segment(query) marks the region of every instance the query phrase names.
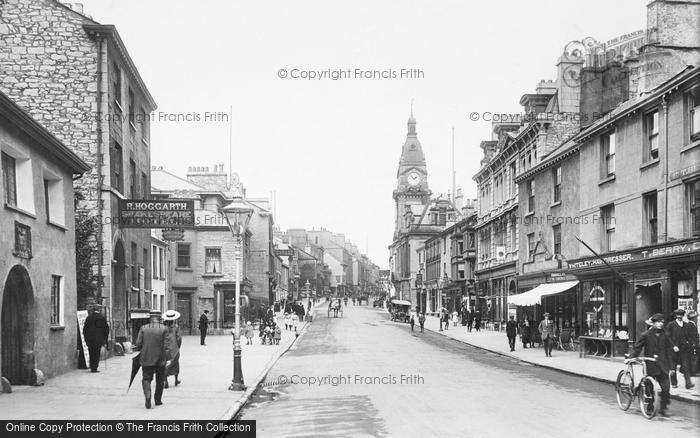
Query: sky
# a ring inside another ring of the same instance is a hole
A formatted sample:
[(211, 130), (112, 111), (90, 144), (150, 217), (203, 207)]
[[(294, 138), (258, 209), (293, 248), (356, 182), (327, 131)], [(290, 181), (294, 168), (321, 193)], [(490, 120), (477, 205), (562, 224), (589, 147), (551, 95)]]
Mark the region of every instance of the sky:
[[(533, 92), (540, 79), (556, 79), (556, 62), (568, 42), (591, 36), (600, 42), (646, 27), (646, 0), (552, 0), (477, 2), (458, 0), (359, 0), (344, 2), (323, 0), (269, 1), (213, 0), (83, 0), (85, 12), (102, 24), (114, 24), (158, 106), (151, 126), (152, 164), (184, 177), (189, 166), (210, 166), (222, 162), (228, 172), (231, 149), (234, 168), (251, 197), (268, 197), (275, 192), (275, 224), (282, 228), (325, 228), (345, 235), (382, 268), (388, 267), (388, 246), (393, 238), (396, 172), (412, 104), (428, 168), (428, 182), (434, 193), (447, 193), (452, 187), (452, 127), (455, 132), (455, 165), (457, 185), (469, 199), (477, 197), (473, 178), (482, 155), (479, 143), (492, 137), (488, 113), (520, 113), (520, 96)], [(341, 69), (344, 76), (334, 81), (329, 77)], [(169, 121), (189, 115), (193, 121)], [(215, 115), (231, 111), (232, 119)], [(469, 116), (478, 113), (476, 122)]]

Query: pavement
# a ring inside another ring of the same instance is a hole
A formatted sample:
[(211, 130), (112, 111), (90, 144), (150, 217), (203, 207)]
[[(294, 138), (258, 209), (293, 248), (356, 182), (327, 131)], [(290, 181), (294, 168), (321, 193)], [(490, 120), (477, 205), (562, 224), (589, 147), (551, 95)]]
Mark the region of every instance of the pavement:
[(342, 318), (328, 318), (322, 310), (306, 332), (273, 366), (262, 385), (237, 418), (243, 420), (256, 420), (258, 435), (266, 437), (389, 437), (393, 436), (448, 437), (487, 437), (516, 435), (525, 438), (555, 435), (559, 438), (587, 436), (642, 436), (695, 437), (700, 427), (700, 410), (693, 404), (675, 401), (671, 404), (672, 417), (656, 417), (649, 422), (640, 414), (638, 402), (623, 412), (617, 405), (614, 388), (611, 384), (538, 366), (458, 342), (437, 332), (411, 333), (408, 324), (391, 322), (386, 311), (369, 307), (348, 305)]
[[(523, 345), (517, 337), (515, 351), (511, 353), (505, 332), (486, 330), (468, 332), (466, 327), (459, 324), (455, 327), (451, 322), (448, 330), (439, 331), (439, 321), (437, 317), (427, 316), (424, 328), (450, 338), (485, 350), (532, 364), (557, 370), (606, 382), (615, 383), (618, 372), (626, 367), (623, 362), (623, 358), (616, 358), (610, 359), (590, 357), (580, 358), (578, 351), (569, 351), (553, 350), (552, 357), (545, 357), (543, 347), (523, 349)], [(700, 404), (700, 377), (690, 378), (695, 385), (693, 389), (685, 389), (685, 379), (679, 373), (678, 377), (679, 383), (678, 388), (671, 388), (671, 398)], [(418, 323), (415, 327), (419, 330)]]
[[(62, 420), (83, 419), (87, 420), (128, 419), (138, 420), (199, 419), (204, 420), (229, 419), (233, 409), (245, 392), (227, 390), (233, 375), (233, 335), (207, 336), (205, 347), (199, 344), (199, 336), (183, 336), (180, 363), (182, 385), (174, 386), (174, 377), (169, 378), (170, 388), (164, 390), (163, 405), (145, 409), (140, 374), (136, 376), (131, 389), (126, 392), (131, 368), (131, 355), (110, 358), (100, 363), (99, 373), (91, 373), (86, 370), (75, 370), (47, 380), (44, 386), (13, 386), (13, 393), (0, 394), (0, 419), (45, 420)], [(272, 365), (296, 340), (294, 331), (284, 331), (279, 345), (260, 345), (260, 338), (256, 335), (253, 345), (246, 345), (242, 338), (242, 363), (244, 383), (253, 388)], [(303, 331), (308, 323), (302, 322), (297, 330)], [(283, 318), (278, 315), (277, 320), (284, 327)]]

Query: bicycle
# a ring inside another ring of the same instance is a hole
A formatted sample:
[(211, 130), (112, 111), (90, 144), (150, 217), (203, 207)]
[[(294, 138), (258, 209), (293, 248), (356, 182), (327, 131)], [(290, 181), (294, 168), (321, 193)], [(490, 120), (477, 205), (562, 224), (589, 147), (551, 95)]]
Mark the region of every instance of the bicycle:
[[(648, 419), (652, 419), (659, 411), (660, 405), (660, 385), (653, 377), (647, 375), (646, 365), (646, 361), (656, 361), (656, 354), (654, 358), (644, 357), (626, 358), (624, 362), (628, 368), (620, 371), (617, 377), (616, 384), (616, 396), (619, 407), (624, 411), (628, 410), (636, 395), (639, 399), (640, 407), (643, 416)], [(635, 378), (634, 371), (634, 365), (641, 365), (642, 369), (642, 376), (637, 386), (634, 385)]]

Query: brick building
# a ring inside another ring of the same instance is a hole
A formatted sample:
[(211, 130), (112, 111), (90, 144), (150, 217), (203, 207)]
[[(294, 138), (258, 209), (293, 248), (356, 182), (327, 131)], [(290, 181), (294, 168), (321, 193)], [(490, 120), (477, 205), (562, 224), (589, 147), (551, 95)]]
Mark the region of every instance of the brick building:
[(131, 230), (121, 228), (116, 220), (118, 200), (126, 198), (147, 198), (149, 193), (150, 145), (149, 117), (156, 105), (114, 26), (97, 23), (84, 13), (78, 4), (74, 9), (55, 0), (17, 0), (0, 3), (0, 70), (6, 73), (1, 77), (0, 88), (90, 166), (91, 170), (74, 183), (76, 195), (76, 225), (81, 235), (78, 241), (78, 308), (83, 309), (89, 300), (103, 303), (113, 329), (111, 335), (117, 341), (127, 340), (131, 333), (130, 311), (150, 308), (150, 236), (148, 230)]
[(0, 192), (3, 206), (0, 211), (0, 376), (13, 385), (35, 384), (42, 376), (51, 377), (77, 367), (76, 342), (77, 333), (76, 314), (77, 309), (73, 178), (90, 170), (89, 166), (4, 94), (0, 91)]
[(234, 322), (236, 274), (235, 261), (236, 242), (221, 210), (236, 197), (241, 197), (254, 211), (244, 236), (241, 264), (241, 309), (244, 319), (257, 318), (260, 310), (274, 303), (273, 283), (275, 270), (275, 260), (273, 242), (273, 219), (267, 199), (259, 199), (246, 196), (246, 190), (234, 173), (229, 180), (223, 169), (223, 164), (215, 164), (212, 168), (201, 166), (190, 167), (185, 178), (181, 178), (159, 167), (152, 169), (151, 176), (153, 183), (151, 190), (155, 199), (179, 198), (195, 200), (195, 229), (184, 230), (184, 240), (171, 243), (170, 248), (173, 259), (172, 289), (177, 309), (182, 315), (183, 324), (189, 323), (189, 332), (195, 333), (197, 329), (195, 322), (205, 309), (210, 311), (210, 324), (215, 333), (225, 333), (225, 328), (232, 327)]

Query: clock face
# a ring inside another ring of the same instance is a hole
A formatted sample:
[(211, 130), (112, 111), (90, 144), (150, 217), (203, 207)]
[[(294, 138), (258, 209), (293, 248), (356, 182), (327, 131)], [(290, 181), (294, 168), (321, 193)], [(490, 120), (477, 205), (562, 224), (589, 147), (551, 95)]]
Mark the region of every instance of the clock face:
[(408, 176), (407, 181), (409, 185), (414, 186), (418, 185), (421, 181), (421, 177), (419, 173), (415, 172), (411, 172)]

